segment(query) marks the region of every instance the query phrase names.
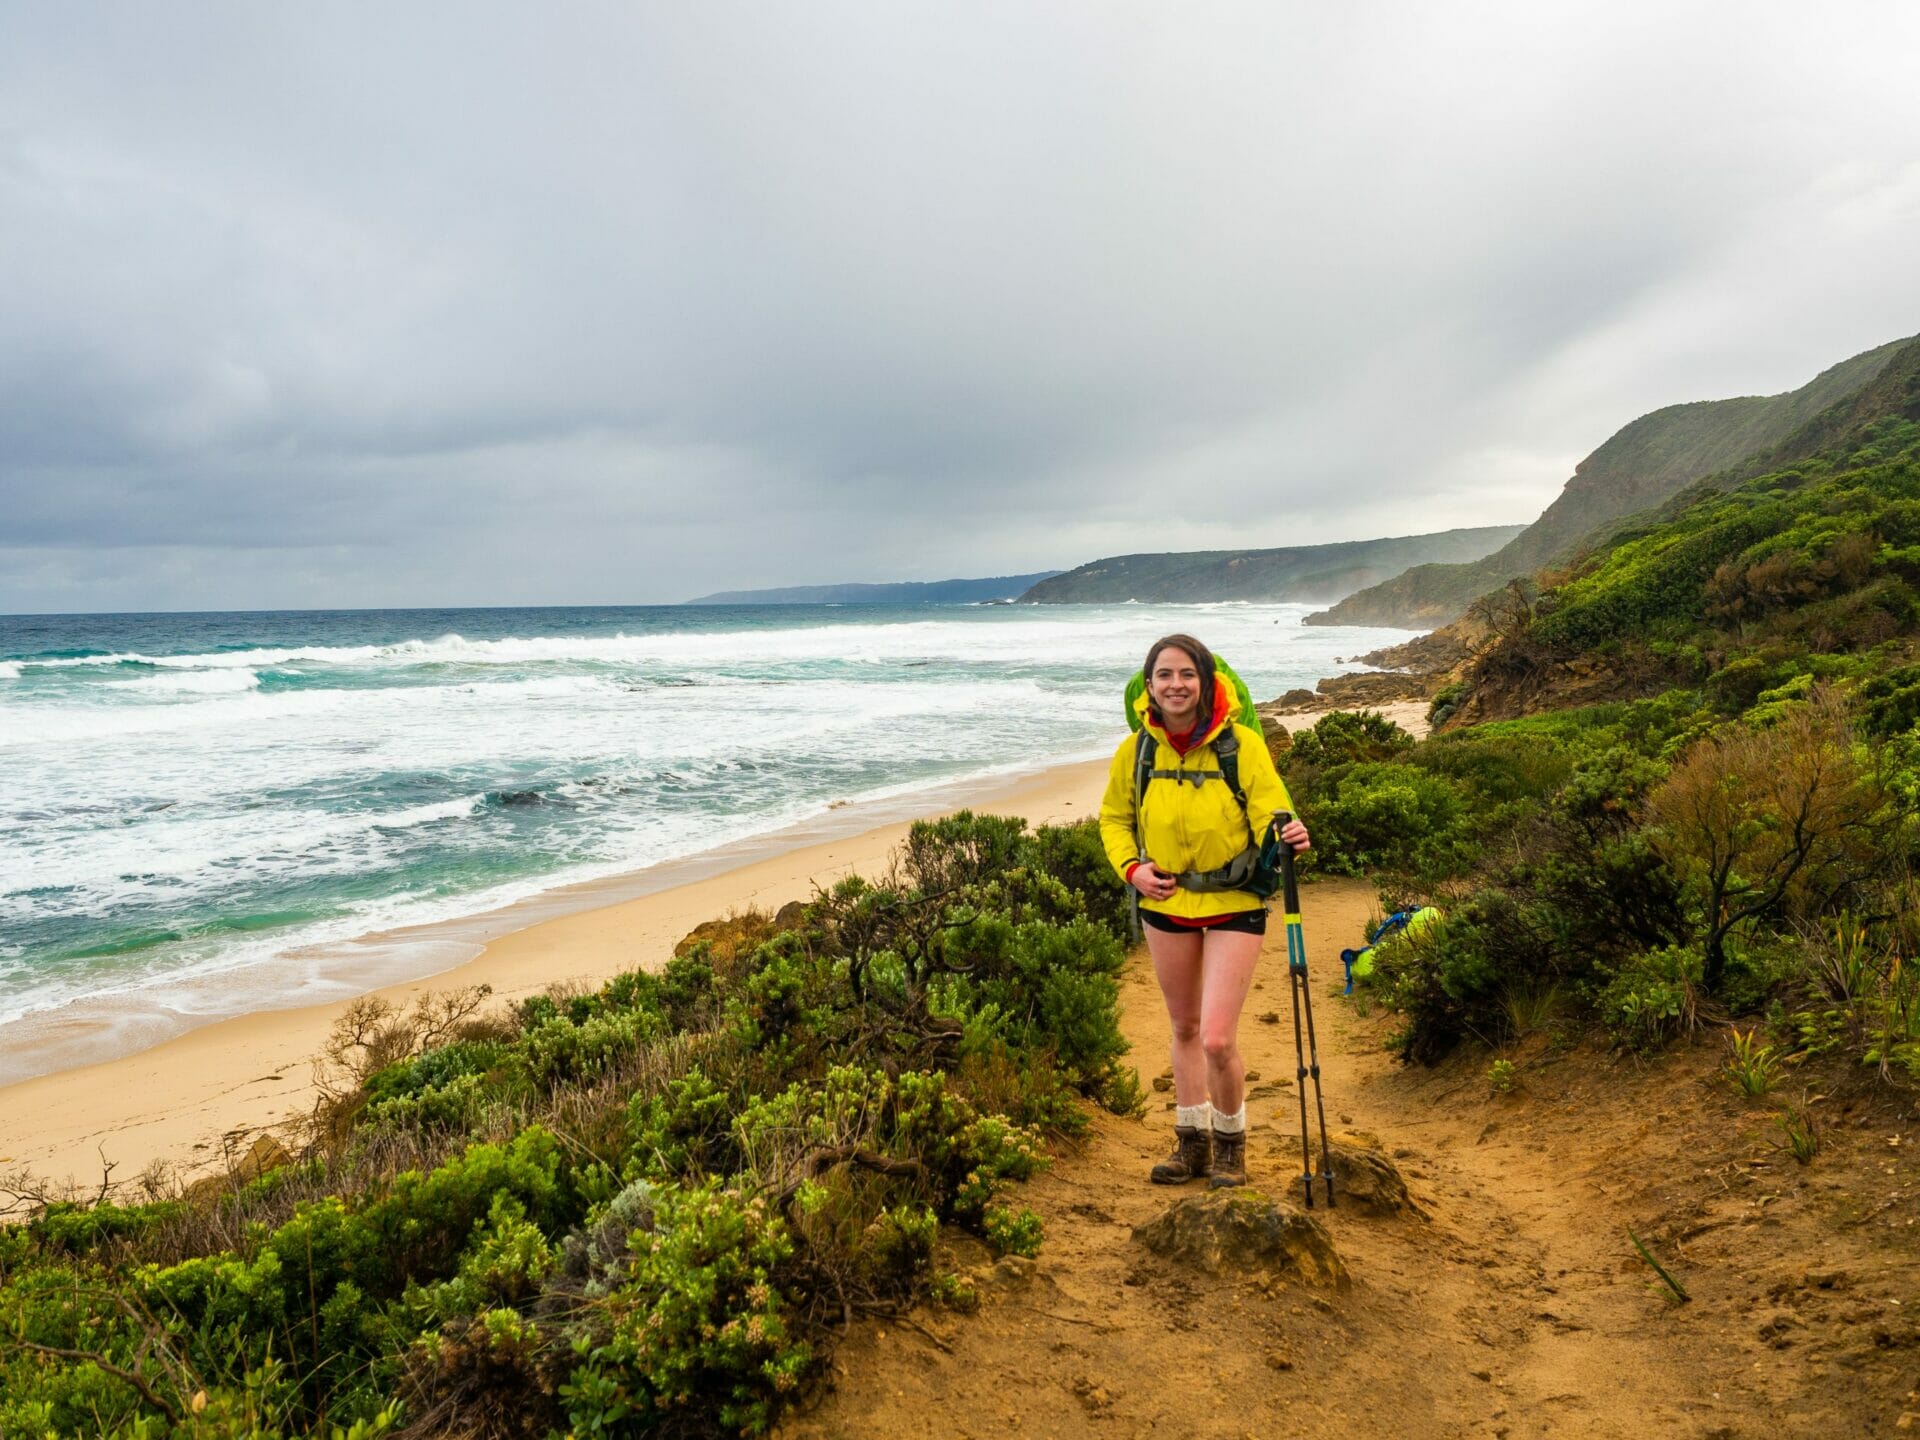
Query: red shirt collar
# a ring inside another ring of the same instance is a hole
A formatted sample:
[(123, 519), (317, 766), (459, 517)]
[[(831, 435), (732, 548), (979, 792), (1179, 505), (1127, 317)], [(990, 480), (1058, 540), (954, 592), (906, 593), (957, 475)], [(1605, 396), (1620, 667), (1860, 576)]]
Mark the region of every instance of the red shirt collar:
[(1168, 743), (1179, 754), (1183, 756), (1196, 746), (1195, 732), (1197, 728), (1197, 719), (1195, 724), (1179, 732), (1167, 732)]

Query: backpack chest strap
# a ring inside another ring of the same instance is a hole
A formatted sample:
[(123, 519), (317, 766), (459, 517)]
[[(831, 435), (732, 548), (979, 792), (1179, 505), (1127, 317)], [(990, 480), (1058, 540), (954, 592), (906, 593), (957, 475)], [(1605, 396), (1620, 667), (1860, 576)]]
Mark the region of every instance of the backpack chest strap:
[(1153, 768), (1158, 744), (1144, 728), (1137, 733), (1135, 777), (1136, 807), (1143, 801), (1146, 787), (1151, 780), (1162, 779), (1191, 783), (1197, 788), (1207, 780), (1218, 779), (1225, 782), (1239, 805), (1245, 809), (1246, 797), (1240, 779), (1238, 762), (1241, 743), (1230, 722), (1210, 743), (1219, 768), (1210, 770), (1190, 769), (1173, 770)]
[(1191, 783), (1197, 788), (1206, 780), (1224, 780), (1228, 777), (1223, 770), (1174, 770), (1154, 769), (1146, 772), (1146, 779), (1163, 779)]

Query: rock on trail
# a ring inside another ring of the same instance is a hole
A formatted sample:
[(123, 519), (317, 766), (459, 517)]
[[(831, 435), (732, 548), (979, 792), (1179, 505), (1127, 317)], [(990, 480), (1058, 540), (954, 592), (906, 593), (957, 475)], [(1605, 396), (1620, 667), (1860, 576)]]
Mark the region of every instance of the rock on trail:
[(1200, 1192), (1174, 1201), (1162, 1214), (1134, 1228), (1133, 1239), (1158, 1255), (1190, 1265), (1212, 1276), (1278, 1275), (1295, 1278), (1315, 1287), (1345, 1290), (1351, 1279), (1326, 1229), (1319, 1222), (1288, 1203), (1275, 1203), (1257, 1190), (1238, 1188)]

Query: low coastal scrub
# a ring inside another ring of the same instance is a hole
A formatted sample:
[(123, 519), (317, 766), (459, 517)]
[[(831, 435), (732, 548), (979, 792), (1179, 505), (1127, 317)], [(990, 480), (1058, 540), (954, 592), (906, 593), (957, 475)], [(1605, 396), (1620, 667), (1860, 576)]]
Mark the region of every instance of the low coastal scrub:
[(1549, 1020), (1564, 1037), (1593, 1025), (1623, 1049), (1653, 1050), (1713, 1019), (1755, 1016), (1782, 1056), (1844, 1051), (1888, 1074), (1920, 1078), (1920, 981), (1905, 960), (1920, 941), (1913, 877), (1920, 853), (1920, 733), (1874, 734), (1867, 690), (1812, 686), (1728, 715), (1709, 690), (1671, 691), (1651, 699), (1471, 727), (1402, 746), (1388, 759), (1360, 759), (1288, 771), (1304, 810), (1315, 818), (1317, 866), (1376, 878), (1384, 911), (1437, 904), (1445, 921), (1379, 947), (1367, 985), (1405, 1020), (1393, 1043), (1405, 1058), (1433, 1063), (1469, 1037), (1496, 1048)]
[[(1446, 922), (1380, 948), (1370, 982), (1405, 1021), (1395, 1040), (1405, 1057), (1432, 1062), (1468, 1037), (1498, 1047), (1550, 1012), (1561, 1033), (1594, 1026), (1623, 1048), (1648, 1051), (1726, 1017), (1751, 1016), (1741, 1083), (1764, 1088), (1762, 1067), (1829, 1052), (1851, 1056), (1890, 1078), (1920, 1078), (1920, 912), (1913, 878), (1920, 865), (1920, 433), (1907, 390), (1900, 410), (1845, 425), (1826, 450), (1723, 489), (1701, 485), (1602, 545), (1540, 594), (1517, 584), (1477, 606), (1490, 640), (1432, 703), (1433, 720), (1520, 714), (1439, 733), (1415, 745), (1376, 716), (1325, 716), (1290, 749), (1286, 774), (1315, 828), (1316, 866), (1378, 879), (1388, 911), (1433, 902)], [(1566, 695), (1627, 697), (1564, 709)]]
[(490, 1017), (469, 992), (400, 1015), (371, 1002), (350, 1010), (329, 1047), (330, 1094), (305, 1156), (242, 1182), (138, 1205), (54, 1203), (0, 1235), (0, 1435), (95, 1437), (688, 1435), (760, 1433), (806, 1382), (849, 1319), (969, 1290), (935, 1263), (943, 1233), (970, 1232), (988, 1253), (1032, 1254), (1042, 1242), (1040, 1222), (1007, 1188), (1045, 1165), (1044, 1141), (1084, 1127), (1087, 1098), (1126, 1111), (1140, 1103), (1116, 1020), (1125, 902), (1090, 825), (1029, 832), (1021, 821), (964, 814), (916, 827), (888, 875), (843, 881), (809, 905), (703, 925), (659, 974), (632, 972), (592, 992), (547, 994)]

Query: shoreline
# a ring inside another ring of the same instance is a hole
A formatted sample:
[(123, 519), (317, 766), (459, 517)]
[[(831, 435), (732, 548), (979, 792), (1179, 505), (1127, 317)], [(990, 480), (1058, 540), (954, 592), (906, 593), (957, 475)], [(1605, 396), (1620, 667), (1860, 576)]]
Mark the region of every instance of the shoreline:
[(294, 946), (267, 960), (90, 997), (0, 1023), (0, 1093), (17, 1084), (135, 1055), (203, 1027), (243, 1016), (323, 1005), (443, 975), (474, 960), (495, 940), (538, 923), (658, 893), (812, 845), (848, 837), (884, 825), (984, 803), (1032, 778), (1083, 760), (1070, 758), (1035, 766), (1010, 766), (968, 776), (882, 790), (868, 798), (838, 801), (806, 818), (701, 850), (633, 868), (556, 883), (464, 913)]
[(496, 1006), (569, 982), (596, 984), (627, 969), (659, 968), (696, 924), (749, 908), (773, 910), (853, 871), (875, 872), (915, 821), (970, 808), (1020, 814), (1033, 826), (1096, 814), (1108, 761), (1071, 761), (1018, 775), (942, 784), (854, 807), (847, 819), (866, 826), (841, 830), (826, 816), (761, 837), (631, 874), (566, 886), (482, 915), (366, 938), (357, 944), (439, 947), (465, 947), (465, 956), (403, 980), (353, 985), (327, 1000), (204, 1020), (177, 1016), (178, 1030), (155, 1044), (0, 1084), (0, 1172), (28, 1170), (41, 1180), (96, 1188), (109, 1164), (115, 1185), (130, 1181), (157, 1163), (187, 1175), (216, 1170), (243, 1152), (254, 1136), (308, 1112), (317, 1094), (312, 1065), (335, 1019), (351, 1001), (368, 992), (403, 1006), (422, 993), (487, 983)]

